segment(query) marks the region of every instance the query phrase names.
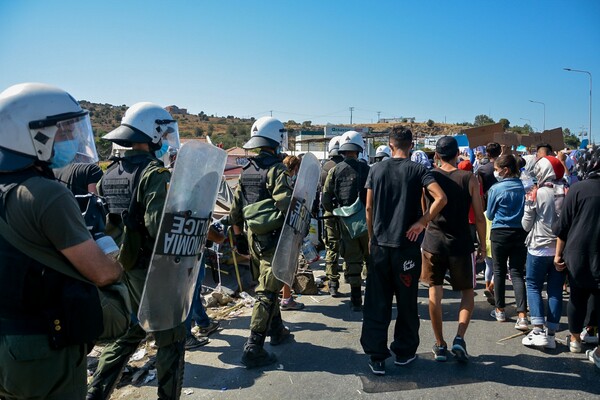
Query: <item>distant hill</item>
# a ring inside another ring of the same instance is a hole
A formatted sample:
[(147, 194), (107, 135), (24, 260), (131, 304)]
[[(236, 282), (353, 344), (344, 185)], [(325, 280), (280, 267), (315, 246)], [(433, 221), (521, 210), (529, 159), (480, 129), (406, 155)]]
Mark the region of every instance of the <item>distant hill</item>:
[[(221, 143), (225, 149), (242, 145), (250, 136), (250, 130), (255, 118), (246, 119), (229, 116), (224, 117), (211, 115), (207, 115), (203, 112), (196, 114), (190, 114), (184, 109), (173, 105), (166, 108), (171, 110), (174, 118), (178, 121), (180, 136), (189, 138), (210, 136), (215, 145)], [(96, 138), (96, 142), (101, 159), (106, 159), (110, 153), (110, 142), (98, 139), (118, 126), (128, 106), (124, 105), (117, 106), (109, 104), (102, 104), (81, 100), (80, 103), (82, 107), (90, 111), (92, 126)], [(461, 130), (461, 126), (451, 124), (435, 123), (429, 120), (429, 123), (402, 123), (410, 128), (417, 136), (442, 135), (456, 133)], [(304, 130), (323, 130), (324, 126), (307, 123), (302, 124), (292, 121), (284, 122), (287, 129), (291, 132), (290, 139), (293, 140), (294, 134)], [(388, 123), (376, 123), (374, 124), (357, 124), (356, 127), (368, 127), (373, 131), (380, 132), (388, 130), (392, 125)]]

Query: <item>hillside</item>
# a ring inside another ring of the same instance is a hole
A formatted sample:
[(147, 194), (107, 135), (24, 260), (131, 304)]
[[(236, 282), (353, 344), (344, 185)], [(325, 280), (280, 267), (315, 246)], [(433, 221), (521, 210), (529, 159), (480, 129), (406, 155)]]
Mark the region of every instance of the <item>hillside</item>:
[[(180, 136), (185, 138), (202, 137), (209, 135), (214, 143), (221, 144), (226, 149), (236, 146), (241, 146), (250, 137), (250, 129), (255, 118), (245, 119), (229, 116), (224, 117), (220, 116), (208, 115), (202, 112), (198, 114), (191, 114), (174, 106), (170, 106), (173, 117), (178, 121)], [(101, 159), (106, 159), (110, 151), (110, 143), (98, 139), (118, 126), (127, 108), (126, 104), (118, 106), (107, 104), (100, 104), (83, 100), (79, 102), (81, 106), (89, 111), (99, 153)], [(457, 125), (438, 123), (412, 123), (408, 122), (403, 124), (411, 129), (415, 135), (421, 137), (425, 136), (450, 134), (459, 132), (462, 127)], [(294, 135), (303, 130), (323, 130), (324, 126), (320, 125), (302, 124), (293, 121), (289, 121), (284, 124), (290, 132), (290, 140), (294, 141)], [(357, 127), (366, 127), (375, 132), (384, 132), (393, 125), (389, 123), (377, 123), (373, 124), (356, 124)]]

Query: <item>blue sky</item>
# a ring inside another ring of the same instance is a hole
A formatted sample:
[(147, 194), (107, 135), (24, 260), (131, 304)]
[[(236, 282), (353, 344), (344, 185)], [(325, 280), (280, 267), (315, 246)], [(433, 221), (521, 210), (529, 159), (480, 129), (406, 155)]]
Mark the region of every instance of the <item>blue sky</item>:
[[(352, 105), (354, 123), (376, 122), (378, 110), (382, 117), (414, 117), (419, 121), (473, 122), (475, 115), (488, 114), (496, 120), (505, 117), (518, 126), (529, 122), (540, 131), (543, 126), (543, 106), (527, 100), (542, 101), (546, 106), (545, 128), (568, 127), (574, 132), (589, 128), (589, 78), (584, 74), (562, 71), (564, 67), (587, 70), (600, 82), (600, 1), (348, 1), (114, 1), (0, 0), (0, 90), (23, 81), (38, 81), (58, 85), (80, 99), (117, 105), (149, 100), (165, 106), (173, 103), (194, 113), (261, 117), (272, 113), (281, 120), (348, 123)], [(596, 85), (593, 124), (594, 137), (600, 142), (600, 86)]]

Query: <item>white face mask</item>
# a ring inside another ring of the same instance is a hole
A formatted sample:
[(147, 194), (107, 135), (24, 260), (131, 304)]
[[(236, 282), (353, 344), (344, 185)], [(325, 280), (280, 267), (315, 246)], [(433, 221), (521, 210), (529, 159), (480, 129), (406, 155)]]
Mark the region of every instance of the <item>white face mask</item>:
[(495, 170), (494, 173), (494, 175), (498, 182), (502, 181), (504, 178), (505, 177), (501, 176), (499, 172)]

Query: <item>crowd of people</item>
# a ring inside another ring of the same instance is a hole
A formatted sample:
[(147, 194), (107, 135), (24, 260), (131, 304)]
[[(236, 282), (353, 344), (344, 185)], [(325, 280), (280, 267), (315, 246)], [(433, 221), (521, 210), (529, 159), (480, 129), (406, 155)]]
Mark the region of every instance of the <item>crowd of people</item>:
[[(493, 307), (490, 315), (499, 322), (507, 321), (506, 283), (509, 278), (516, 296), (515, 328), (527, 333), (522, 345), (555, 349), (566, 281), (569, 289), (568, 318), (569, 352), (582, 352), (582, 342), (597, 343), (600, 314), (600, 148), (581, 149), (575, 160), (561, 151), (555, 156), (549, 144), (539, 144), (536, 155), (516, 156), (498, 143), (490, 143), (474, 162), (463, 160), (456, 139), (447, 135), (438, 140), (433, 159), (415, 149), (411, 130), (399, 125), (390, 130), (388, 143), (378, 147), (373, 165), (364, 161), (365, 142), (359, 132), (349, 131), (329, 141), (329, 159), (323, 163), (318, 191), (320, 204), (311, 207), (323, 221), (328, 295), (339, 298), (341, 275), (350, 286), (351, 311), (363, 314), (360, 342), (374, 374), (384, 376), (386, 359), (393, 356), (395, 365), (404, 366), (415, 360), (420, 340), (417, 296), (419, 281), (428, 287), (429, 315), (435, 339), (432, 350), (435, 361), (445, 362), (451, 353), (460, 363), (469, 361), (466, 336), (474, 306), (477, 262), (485, 263), (485, 293)], [(170, 183), (171, 150), (179, 148), (178, 122), (160, 106), (142, 101), (127, 109), (119, 127), (101, 138), (129, 149), (112, 161), (105, 173), (100, 170), (89, 115), (67, 92), (49, 85), (28, 83), (13, 86), (0, 93), (0, 250), (4, 259), (0, 271), (0, 399), (109, 399), (129, 359), (147, 334), (136, 319)], [(290, 287), (274, 277), (273, 259), (300, 169), (301, 157), (281, 157), (285, 128), (279, 120), (266, 116), (255, 121), (245, 149), (257, 152), (242, 170), (228, 219), (235, 238), (236, 251), (249, 256), (253, 278), (257, 283), (249, 336), (241, 352), (241, 363), (248, 369), (275, 364), (277, 357), (263, 348), (267, 337), (274, 347), (293, 337), (280, 312), (305, 307), (293, 298)], [(207, 338), (220, 324), (209, 319), (199, 299), (204, 270), (202, 261), (188, 318), (169, 330), (151, 332), (157, 344), (158, 399), (178, 399), (181, 393), (185, 351), (207, 344)], [(105, 347), (90, 383), (86, 384), (86, 356), (104, 328), (92, 319), (103, 319), (98, 289), (120, 282), (125, 284), (133, 321)], [(451, 345), (444, 338), (442, 304), (445, 279), (461, 297), (457, 318), (458, 326)], [(89, 192), (106, 200), (107, 219), (83, 219), (90, 207)], [(387, 345), (394, 298), (398, 309), (392, 343)], [(207, 231), (208, 240), (223, 243), (226, 235), (213, 227)], [(600, 370), (600, 348), (585, 353)], [(31, 376), (37, 376), (36, 385), (27, 384)], [(547, 313), (543, 298), (544, 286), (547, 294)]]

